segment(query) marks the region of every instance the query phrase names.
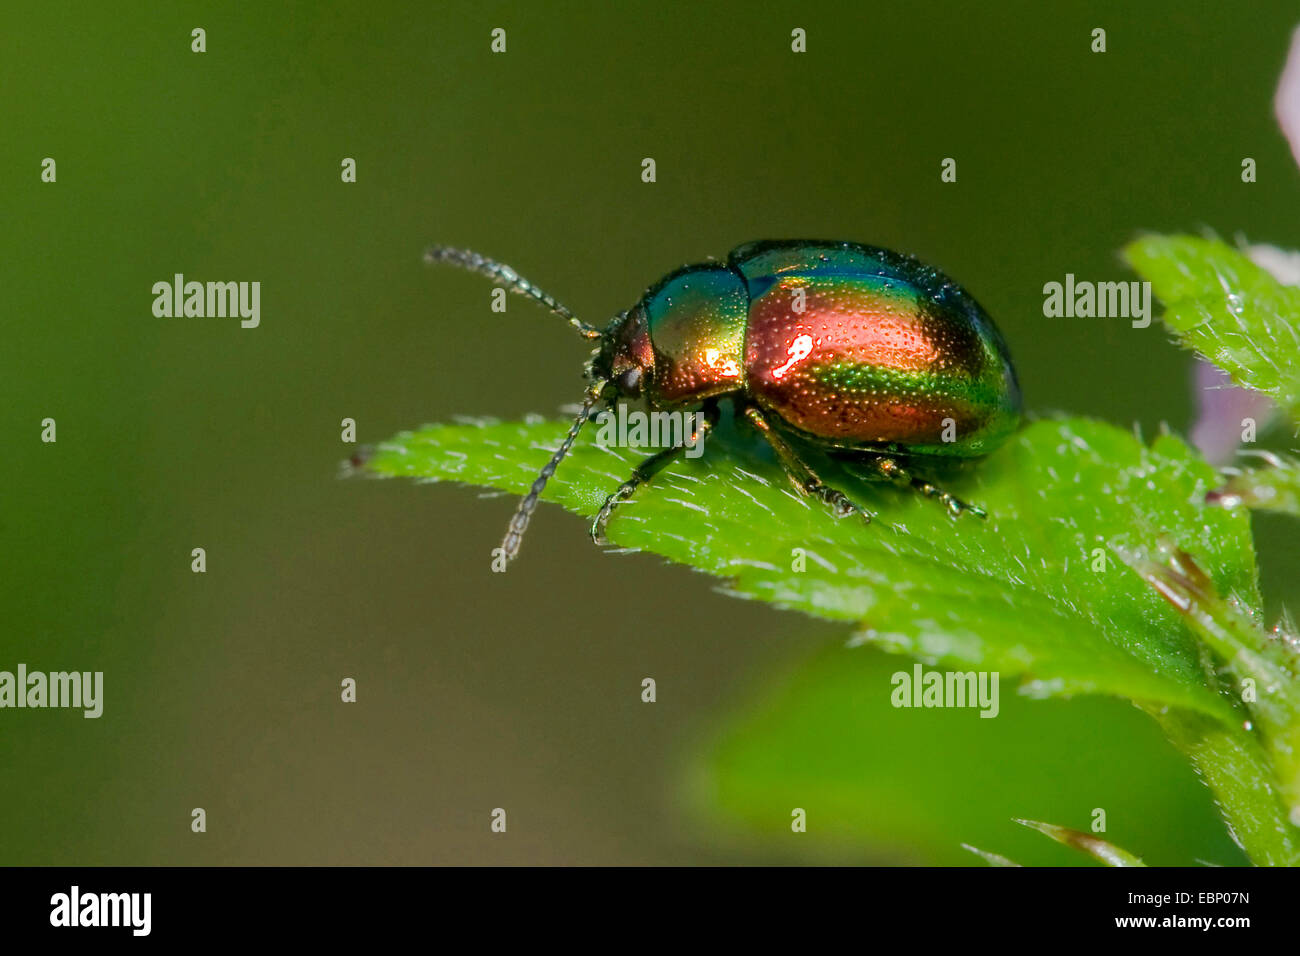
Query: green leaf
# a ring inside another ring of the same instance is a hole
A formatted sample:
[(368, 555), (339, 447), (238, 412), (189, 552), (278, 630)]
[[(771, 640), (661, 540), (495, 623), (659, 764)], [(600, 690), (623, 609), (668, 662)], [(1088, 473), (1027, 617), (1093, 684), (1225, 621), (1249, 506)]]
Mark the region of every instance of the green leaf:
[(1248, 851), (1256, 865), (1300, 866), (1300, 839), (1296, 836), (1300, 818), (1290, 817), (1282, 808), (1286, 800), (1275, 781), (1275, 768), (1271, 766), (1259, 739), (1243, 725), (1228, 726), (1190, 712), (1145, 707), (1161, 725), (1170, 741), (1189, 757), (1197, 772), (1210, 786), (1234, 840)]
[(1225, 671), (1232, 676), (1252, 723), (1258, 723), (1263, 743), (1271, 755), (1280, 785), (1281, 798), (1293, 818), (1300, 819), (1300, 702), (1295, 689), (1300, 686), (1300, 657), (1295, 636), (1279, 626), (1272, 635), (1264, 632), (1258, 615), (1235, 599), (1222, 597), (1191, 556), (1161, 539), (1155, 551), (1122, 549), (1121, 558), (1183, 615), (1200, 639), (1225, 662)]
[(1295, 420), (1300, 420), (1300, 287), (1285, 285), (1240, 252), (1217, 240), (1182, 235), (1164, 236), (1153, 235), (1140, 238), (1126, 247), (1123, 255), (1166, 305), (1164, 320), (1185, 347), (1196, 350), (1227, 372), (1236, 383), (1265, 392)]
[[(916, 665), (876, 651), (832, 643), (788, 662), (749, 687), (704, 742), (691, 741), (682, 795), (699, 838), (729, 847), (763, 847), (766, 857), (842, 863), (880, 862), (932, 865), (980, 865), (961, 844), (988, 849), (1026, 866), (1086, 866), (1093, 861), (1012, 823), (1014, 817), (1089, 823), (1093, 808), (1106, 808), (1109, 838), (1137, 849), (1153, 865), (1192, 865), (1198, 858), (1233, 867), (1247, 862), (1221, 824), (1210, 793), (1154, 721), (1124, 701), (1098, 696), (1061, 700), (1030, 700), (1002, 685), (997, 718), (985, 719), (980, 708), (894, 706), (898, 675), (912, 675)], [(792, 809), (806, 811), (806, 833), (792, 833)], [(1241, 787), (1248, 787), (1255, 764), (1242, 764)], [(1248, 798), (1255, 811), (1268, 801), (1266, 783), (1261, 796)], [(790, 646), (808, 645), (795, 627)], [(1209, 727), (1222, 727), (1216, 720), (1192, 714)]]
[[(862, 480), (826, 461), (817, 462), (826, 478), (878, 514), (875, 523), (833, 518), (823, 506), (796, 495), (760, 439), (724, 424), (696, 459), (675, 463), (614, 514), (608, 537), (621, 547), (648, 550), (726, 579), (732, 593), (859, 626), (858, 639), (932, 662), (1024, 676), (1023, 692), (1033, 695), (1104, 693), (1190, 709), (1230, 722), (1241, 720), (1232, 702), (1220, 693), (1182, 618), (1118, 560), (1116, 549), (1139, 546), (1163, 533), (1197, 558), (1220, 590), (1259, 604), (1247, 516), (1203, 504), (1216, 475), (1179, 439), (1163, 434), (1148, 448), (1130, 433), (1096, 421), (1072, 419), (1033, 422), (975, 470), (943, 479), (955, 493), (988, 509), (990, 518), (951, 520), (939, 506), (903, 490)], [(463, 482), (523, 493), (562, 436), (565, 424), (541, 422), (434, 425), (383, 443), (365, 467), (371, 474)], [(589, 430), (547, 488), (545, 498), (591, 516), (642, 455), (591, 443)], [(485, 565), (496, 542), (483, 542)], [(519, 560), (529, 561), (528, 540)]]

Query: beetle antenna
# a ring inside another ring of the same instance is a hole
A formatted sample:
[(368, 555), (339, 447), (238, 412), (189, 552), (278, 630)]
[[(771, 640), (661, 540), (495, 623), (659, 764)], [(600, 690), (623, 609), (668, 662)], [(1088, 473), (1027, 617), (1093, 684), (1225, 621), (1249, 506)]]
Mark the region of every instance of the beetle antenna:
[(581, 409), (571, 426), (564, 440), (548, 462), (541, 470), (528, 493), (520, 502), (500, 546), (507, 563), (517, 557), (522, 539), (544, 488), (562, 460), (567, 456), (594, 406), (599, 402), (607, 382), (603, 380), (597, 380), (587, 389)]
[(424, 254), (425, 261), (431, 264), (450, 264), (485, 276), (495, 283), (515, 293), (531, 298), (570, 323), (586, 338), (597, 339), (602, 336), (602, 331), (577, 318), (572, 312), (553, 297), (516, 273), (512, 268), (473, 251), (445, 246), (431, 246)]

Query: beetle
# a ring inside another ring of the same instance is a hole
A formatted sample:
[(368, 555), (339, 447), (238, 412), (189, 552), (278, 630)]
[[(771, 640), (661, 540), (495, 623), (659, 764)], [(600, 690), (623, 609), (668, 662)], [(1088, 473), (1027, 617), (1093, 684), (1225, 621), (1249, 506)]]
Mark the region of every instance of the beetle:
[(716, 425), (723, 398), (768, 441), (797, 492), (823, 501), (837, 518), (856, 513), (869, 523), (871, 514), (822, 480), (796, 450), (802, 443), (867, 462), (877, 476), (941, 501), (953, 518), (967, 511), (983, 519), (987, 514), (912, 472), (915, 465), (981, 457), (1000, 445), (1019, 425), (1022, 406), (1019, 384), (1002, 334), (973, 297), (939, 270), (891, 250), (846, 241), (762, 240), (738, 246), (725, 259), (680, 267), (649, 287), (633, 307), (615, 316), (603, 330), (585, 322), (510, 267), (468, 250), (436, 245), (425, 252), (425, 261), (472, 270), (513, 292), (535, 300), (598, 344), (584, 370), (588, 384), (579, 415), (513, 515), (500, 549), (507, 562), (514, 559), (544, 487), (599, 404), (610, 408), (619, 398), (643, 399), (651, 410), (700, 409), (692, 440), (649, 455), (604, 502), (591, 526), (591, 537), (600, 545), (612, 510)]

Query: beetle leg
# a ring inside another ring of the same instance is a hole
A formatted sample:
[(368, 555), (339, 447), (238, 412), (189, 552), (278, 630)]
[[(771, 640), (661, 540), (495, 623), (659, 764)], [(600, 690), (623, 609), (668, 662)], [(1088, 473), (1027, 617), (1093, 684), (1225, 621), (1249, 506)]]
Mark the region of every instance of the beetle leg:
[(895, 459), (888, 456), (875, 459), (874, 466), (883, 477), (900, 485), (909, 485), (918, 492), (926, 497), (939, 499), (950, 515), (955, 518), (964, 512), (968, 512), (980, 518), (987, 518), (987, 513), (980, 507), (967, 503), (927, 480), (912, 475)]
[(688, 447), (697, 447), (720, 418), (717, 400), (710, 400), (703, 405), (704, 418), (693, 433), (690, 446), (683, 444), (664, 449), (644, 459), (634, 470), (632, 476), (621, 484), (617, 490), (608, 496), (592, 523), (590, 531), (593, 542), (600, 546), (608, 544), (604, 532), (609, 519), (615, 507), (632, 496), (640, 485), (647, 481), (686, 451)]
[(815, 496), (832, 508), (836, 517), (843, 517), (858, 512), (867, 523), (871, 521), (871, 514), (851, 500), (841, 492), (825, 484), (822, 480), (805, 462), (800, 459), (792, 447), (774, 431), (758, 407), (749, 404), (744, 410), (745, 415), (771, 445), (788, 477), (801, 494)]

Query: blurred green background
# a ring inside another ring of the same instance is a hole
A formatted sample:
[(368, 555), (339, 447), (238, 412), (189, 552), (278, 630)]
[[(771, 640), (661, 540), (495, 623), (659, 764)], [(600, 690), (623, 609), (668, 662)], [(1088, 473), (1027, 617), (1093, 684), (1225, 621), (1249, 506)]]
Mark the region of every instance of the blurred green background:
[[(467, 245), (511, 264), (592, 321), (604, 321), (667, 270), (760, 237), (844, 237), (919, 254), (967, 285), (1003, 328), (1032, 410), (1064, 409), (1152, 429), (1190, 424), (1189, 360), (1160, 330), (1100, 319), (1044, 319), (1041, 286), (1056, 279), (1130, 279), (1115, 250), (1139, 230), (1201, 231), (1300, 248), (1300, 175), (1275, 125), (1270, 100), (1299, 11), (1291, 1), (1231, 9), (1182, 1), (1140, 4), (355, 4), (27, 5), (0, 33), (4, 333), (0, 418), (12, 462), (0, 509), (4, 553), (0, 669), (104, 670), (106, 712), (0, 711), (0, 863), (88, 864), (893, 862), (975, 863), (963, 840), (1029, 863), (1076, 864), (1074, 854), (1009, 822), (1020, 815), (1086, 828), (1093, 807), (1108, 809), (1111, 838), (1158, 863), (1242, 863), (1193, 774), (1139, 711), (1117, 700), (1027, 702), (1004, 690), (1001, 718), (890, 709), (888, 674), (911, 663), (843, 646), (844, 629), (718, 595), (711, 580), (646, 555), (602, 556), (578, 520), (546, 506), (509, 575), (490, 574), (489, 558), (515, 502), (452, 487), (338, 480), (340, 419), (356, 418), (363, 443), (456, 415), (549, 415), (578, 398), (585, 347), (557, 320), (519, 300), (492, 314), (485, 280), (421, 264), (427, 243)], [(262, 326), (244, 331), (234, 319), (155, 319), (151, 286), (179, 272), (198, 280), (260, 280)], [(1269, 609), (1298, 597), (1294, 527), (1257, 520)], [(788, 703), (815, 674), (843, 675), (844, 693), (813, 714)], [(790, 807), (808, 808), (810, 834), (789, 833)], [(508, 809), (509, 833), (489, 833), (492, 808)], [(357, 678), (358, 703), (338, 702), (342, 677)], [(940, 159), (957, 158), (958, 183), (940, 183)], [(658, 703), (640, 703), (642, 677), (658, 680)], [(190, 833), (192, 807), (207, 809), (208, 833)], [(507, 29), (507, 53), (489, 52), (491, 28)], [(808, 53), (789, 52), (792, 28), (807, 29)], [(58, 444), (39, 442), (44, 417), (57, 419)], [(1239, 181), (1244, 156), (1258, 160), (1258, 183)], [(190, 573), (193, 547), (207, 549), (207, 574)], [(57, 159), (57, 184), (39, 182), (45, 156)], [(340, 182), (342, 158), (357, 159), (358, 182)], [(207, 53), (190, 52), (192, 28), (207, 30)], [(1107, 29), (1108, 52), (1089, 52), (1096, 26)], [(642, 158), (656, 159), (658, 182), (641, 182)]]

